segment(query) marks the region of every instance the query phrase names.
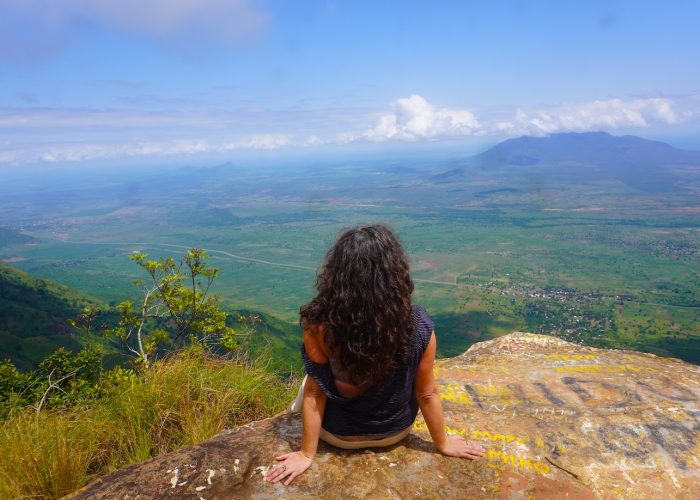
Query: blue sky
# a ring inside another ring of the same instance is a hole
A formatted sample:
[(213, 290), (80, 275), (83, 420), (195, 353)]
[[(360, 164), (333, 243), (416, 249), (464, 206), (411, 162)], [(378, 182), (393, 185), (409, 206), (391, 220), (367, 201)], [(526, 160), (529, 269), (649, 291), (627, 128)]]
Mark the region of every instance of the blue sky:
[(279, 155), (297, 150), (309, 152), (359, 150), (365, 147), (409, 149), (423, 145), (472, 148), (524, 134), (540, 135), (562, 131), (605, 130), (615, 134), (631, 133), (700, 149), (700, 66), (697, 55), (700, 44), (700, 1), (467, 1), (155, 0), (0, 0), (0, 165), (160, 161), (177, 163), (235, 157), (241, 154)]

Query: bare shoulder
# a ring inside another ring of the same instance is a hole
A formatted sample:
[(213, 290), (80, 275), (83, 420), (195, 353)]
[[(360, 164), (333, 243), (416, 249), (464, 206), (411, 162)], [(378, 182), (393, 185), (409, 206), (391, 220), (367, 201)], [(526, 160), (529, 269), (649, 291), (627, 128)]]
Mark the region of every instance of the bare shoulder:
[(430, 340), (419, 362), (416, 379), (425, 383), (430, 383), (433, 379), (433, 370), (437, 344), (435, 332), (432, 330)]
[(304, 331), (304, 345), (307, 355), (312, 362), (324, 364), (329, 360), (328, 351), (323, 338), (323, 327), (320, 325), (308, 325)]

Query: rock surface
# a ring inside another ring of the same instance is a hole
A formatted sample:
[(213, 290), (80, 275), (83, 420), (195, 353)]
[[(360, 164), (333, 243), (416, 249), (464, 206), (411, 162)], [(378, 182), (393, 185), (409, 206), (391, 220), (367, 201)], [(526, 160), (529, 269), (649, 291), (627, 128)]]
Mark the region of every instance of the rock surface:
[(75, 494), (75, 498), (189, 498), (200, 499), (247, 498), (336, 498), (357, 497), (380, 498), (700, 498), (700, 367), (647, 354), (589, 348), (541, 335), (517, 333), (473, 346), (462, 356), (435, 363), (449, 431), (483, 443), (488, 453), (478, 462), (444, 457), (435, 452), (420, 414), (410, 435), (399, 444), (385, 449), (342, 451), (321, 443), (314, 465), (289, 487), (265, 482), (262, 474), (276, 455), (298, 449), (301, 429), (299, 415), (284, 414), (217, 435), (203, 443), (107, 474)]

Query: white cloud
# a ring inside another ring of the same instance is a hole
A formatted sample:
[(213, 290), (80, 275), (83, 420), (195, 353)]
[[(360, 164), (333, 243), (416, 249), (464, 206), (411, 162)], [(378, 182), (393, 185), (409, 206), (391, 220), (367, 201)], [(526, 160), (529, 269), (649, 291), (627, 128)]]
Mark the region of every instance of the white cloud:
[(219, 148), (219, 151), (224, 151), (236, 149), (247, 149), (274, 150), (292, 144), (291, 136), (284, 134), (257, 134), (241, 141), (227, 144), (221, 148)]
[(0, 60), (23, 64), (45, 60), (68, 43), (77, 40), (78, 27), (88, 25), (100, 30), (122, 31), (154, 39), (167, 44), (174, 43), (177, 48), (190, 50), (194, 46), (211, 43), (227, 46), (239, 44), (262, 30), (267, 23), (267, 17), (258, 6), (255, 0), (40, 0), (1, 0), (0, 5)]
[(150, 142), (140, 142), (116, 144), (110, 143), (65, 144), (47, 148), (39, 152), (39, 160), (46, 162), (67, 162), (93, 160), (100, 160), (137, 157), (187, 155), (208, 152), (212, 147), (204, 140), (178, 140), (176, 141)]
[(316, 135), (310, 135), (306, 140), (303, 145), (308, 147), (312, 146), (315, 146), (324, 144), (324, 141), (321, 139)]
[(259, 30), (265, 24), (265, 16), (253, 6), (251, 0), (79, 0), (62, 0), (68, 9), (73, 8), (84, 16), (128, 30), (142, 35), (166, 38), (175, 37), (196, 31), (197, 35), (227, 44), (235, 43)]
[(520, 135), (524, 134), (539, 135), (567, 131), (579, 131), (610, 130), (647, 127), (653, 124), (675, 124), (680, 120), (673, 108), (674, 104), (669, 98), (650, 98), (625, 100), (614, 98), (606, 100), (598, 100), (590, 102), (569, 104), (534, 110), (517, 110), (514, 119), (496, 122), (490, 127), (488, 133), (504, 133), (512, 135)]
[(675, 124), (688, 119), (692, 115), (687, 111), (675, 111), (676, 104), (672, 99), (658, 97), (627, 99), (614, 98), (587, 102), (548, 106), (531, 109), (513, 109), (492, 113), (487, 110), (480, 110), (478, 120), (472, 110), (462, 108), (436, 107), (421, 96), (416, 94), (400, 99), (391, 104), (391, 110), (380, 114), (373, 127), (360, 132), (344, 132), (337, 135), (336, 142), (343, 144), (363, 140), (382, 142), (392, 140), (438, 140), (470, 136), (489, 137), (507, 137), (521, 135), (544, 135), (557, 132), (631, 129), (663, 124)]
[(191, 126), (204, 126), (224, 123), (231, 118), (231, 114), (206, 112), (208, 113), (191, 111), (185, 112), (170, 111), (164, 112), (152, 112), (133, 110), (104, 110), (60, 108), (30, 108), (26, 109), (10, 108), (0, 109), (0, 128), (15, 129), (39, 129), (84, 128), (88, 129), (117, 127), (126, 128), (173, 127), (186, 123)]
[(242, 150), (274, 150), (295, 144), (295, 136), (308, 137), (309, 122), (317, 123), (321, 115), (326, 117), (320, 128), (335, 120), (333, 113), (264, 110), (246, 110), (151, 111), (119, 109), (41, 108), (0, 108), (0, 137), (6, 138), (3, 145), (0, 141), (0, 164), (16, 164), (37, 162), (81, 161), (107, 159), (225, 153)]
[(204, 139), (191, 139), (113, 143), (108, 142), (66, 143), (58, 145), (30, 145), (0, 152), (0, 164), (15, 164), (39, 162), (51, 163), (62, 162), (78, 162), (94, 160), (108, 160), (134, 158), (188, 156), (209, 153), (215, 154), (243, 150), (275, 150), (283, 147), (292, 144), (292, 137), (284, 134), (256, 134), (234, 142), (214, 142)]
[(635, 128), (651, 128), (686, 123), (700, 116), (696, 97), (614, 99), (527, 108), (480, 109), (478, 121), (473, 111), (463, 108), (435, 106), (419, 95), (398, 99), (382, 112), (363, 108), (220, 110), (151, 111), (122, 109), (20, 108), (0, 108), (0, 164), (11, 164), (147, 157), (171, 157), (204, 154), (221, 154), (243, 150), (274, 150), (286, 147), (321, 147), (359, 142), (416, 141), (435, 141), (472, 137), (500, 139), (521, 135), (542, 135), (566, 131), (623, 131), (632, 134)]
[(479, 129), (480, 125), (474, 114), (470, 110), (459, 108), (435, 107), (420, 95), (415, 94), (405, 98), (400, 98), (392, 104), (392, 110), (381, 115), (374, 127), (359, 134), (345, 134), (340, 137), (341, 142), (350, 142), (354, 140), (363, 139), (379, 142), (395, 139), (412, 141), (422, 139), (437, 139), (471, 135), (474, 131)]

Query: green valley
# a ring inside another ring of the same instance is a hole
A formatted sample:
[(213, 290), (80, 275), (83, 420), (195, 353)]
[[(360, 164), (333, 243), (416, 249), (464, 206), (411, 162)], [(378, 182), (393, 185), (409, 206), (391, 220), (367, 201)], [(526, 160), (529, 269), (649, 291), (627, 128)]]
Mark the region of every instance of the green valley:
[(190, 246), (205, 248), (221, 273), (213, 289), (228, 310), (258, 311), (270, 318), (270, 347), (282, 361), (298, 356), (298, 307), (312, 297), (315, 271), (340, 228), (359, 223), (385, 222), (397, 231), (410, 255), (416, 284), (415, 301), (424, 304), (435, 320), (441, 357), (459, 354), (475, 342), (519, 330), (552, 334), (584, 344), (642, 350), (700, 363), (700, 154), (641, 139), (600, 134), (560, 134), (548, 137), (510, 140), (477, 157), (398, 156), (386, 160), (294, 161), (278, 164), (226, 164), (215, 167), (125, 171), (105, 182), (81, 172), (45, 187), (27, 184), (25, 193), (15, 185), (0, 208), (0, 225), (33, 241), (12, 241), (0, 248), (0, 258), (37, 276), (57, 281), (114, 304), (135, 292), (130, 282), (138, 277), (127, 256), (137, 249), (153, 255), (177, 255)]

